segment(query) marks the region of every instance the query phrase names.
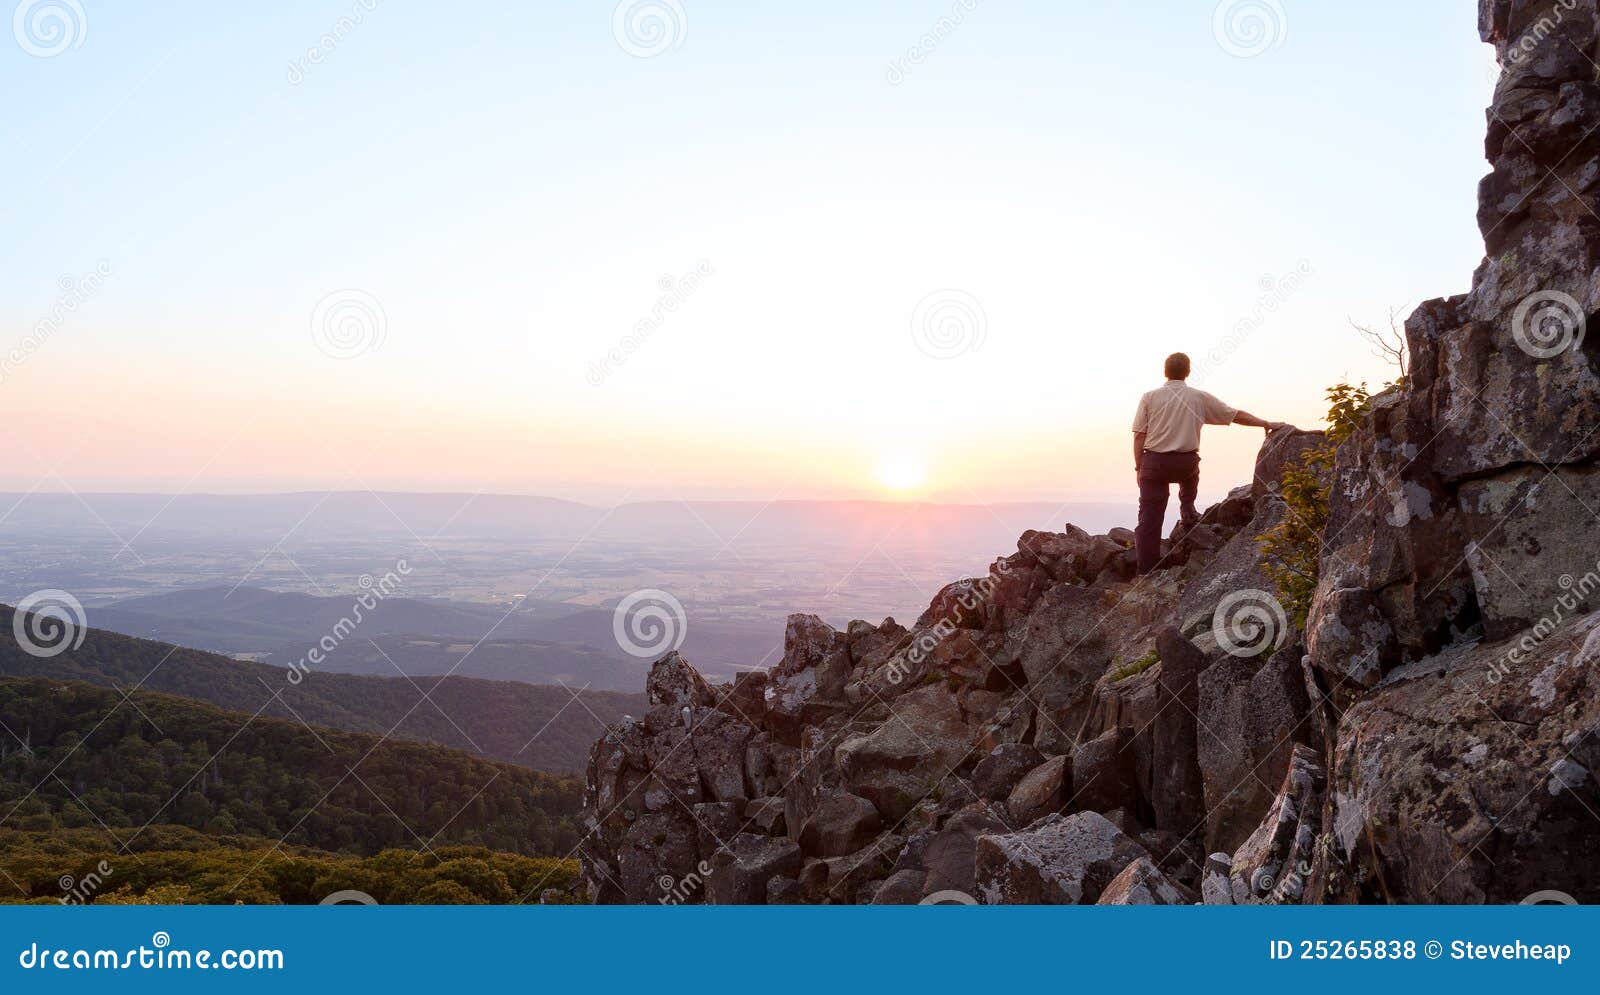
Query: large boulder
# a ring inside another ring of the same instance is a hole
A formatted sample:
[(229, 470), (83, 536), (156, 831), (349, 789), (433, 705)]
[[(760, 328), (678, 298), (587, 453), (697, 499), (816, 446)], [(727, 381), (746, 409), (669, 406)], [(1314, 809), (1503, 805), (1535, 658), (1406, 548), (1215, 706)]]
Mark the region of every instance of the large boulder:
[(1140, 800), (1131, 735), (1123, 729), (1112, 729), (1093, 740), (1079, 744), (1072, 755), (1072, 807), (1105, 813), (1120, 809), (1134, 811), (1140, 808)]
[(1148, 858), (1137, 858), (1112, 880), (1102, 893), (1096, 904), (1103, 905), (1175, 905), (1194, 904), (1193, 896), (1173, 882)]
[(880, 829), (881, 821), (877, 808), (870, 802), (858, 796), (837, 791), (824, 798), (802, 827), (799, 837), (800, 848), (807, 856), (822, 857), (840, 857), (856, 852), (872, 840)]
[(1046, 758), (1035, 748), (1025, 743), (1004, 743), (997, 746), (976, 765), (970, 782), (973, 789), (981, 798), (992, 800), (1004, 799), (1025, 775), (1039, 766)]
[(1151, 758), (1148, 773), (1140, 772), (1156, 828), (1170, 830), (1185, 838), (1205, 819), (1204, 781), (1198, 758), (1199, 677), (1210, 661), (1197, 647), (1171, 626), (1157, 634), (1159, 660), (1157, 711), (1148, 726)]
[(695, 885), (700, 881), (699, 866), (698, 828), (688, 810), (678, 810), (640, 814), (633, 822), (618, 848), (616, 858), (621, 894), (620, 900), (629, 904), (670, 903), (679, 892), (679, 882), (687, 882), (692, 892), (680, 900), (695, 902), (703, 901), (704, 897)]
[(1292, 644), (1269, 656), (1224, 656), (1200, 675), (1197, 750), (1203, 782), (1206, 817), (1205, 847), (1209, 851), (1234, 851), (1253, 832), (1274, 799), (1286, 773), (1295, 744), (1312, 742), (1313, 725), (1307, 721), (1310, 709), (1301, 663), (1302, 649)]
[(1014, 823), (1020, 826), (1026, 826), (1046, 815), (1062, 811), (1071, 797), (1072, 779), (1071, 760), (1065, 755), (1048, 760), (1024, 776), (1010, 793), (1005, 805)]
[(709, 877), (709, 896), (711, 903), (726, 905), (766, 905), (769, 883), (778, 878), (794, 878), (801, 870), (801, 851), (793, 842), (762, 835), (744, 833), (736, 836), (711, 859), (711, 873)]
[(850, 678), (852, 667), (849, 640), (815, 615), (795, 614), (788, 617), (785, 632), (785, 653), (773, 673), (778, 677), (793, 677), (809, 671), (814, 675), (816, 697), (831, 700), (842, 698), (845, 686)]
[(1107, 671), (1114, 654), (1108, 638), (1118, 623), (1113, 616), (1120, 600), (1110, 590), (1060, 585), (1048, 590), (1022, 622), (1008, 635), (1007, 654), (1019, 661), (1027, 679), (1029, 694), (1037, 709), (1034, 745), (1049, 756), (1069, 752), (1088, 713), (1096, 682)]
[(974, 756), (960, 711), (953, 696), (943, 686), (933, 685), (909, 693), (896, 700), (888, 719), (868, 734), (851, 737), (840, 744), (835, 755), (837, 765), (851, 791), (871, 801), (889, 824), (895, 824), (970, 757)]
[(1466, 558), (1471, 569), (1484, 629), (1489, 638), (1504, 638), (1547, 617), (1558, 597), (1572, 601), (1567, 617), (1600, 608), (1600, 588), (1575, 583), (1596, 570), (1600, 554), (1594, 541), (1600, 504), (1600, 465), (1566, 467), (1518, 466), (1488, 478), (1464, 482), (1457, 491), (1467, 545)]
[(1600, 902), (1600, 796), (1593, 773), (1600, 763), (1600, 612), (1541, 636), (1531, 631), (1501, 642), (1463, 645), (1399, 669), (1346, 713), (1340, 725), (1320, 832), (1330, 845), (1319, 848), (1311, 890), (1318, 901), (1399, 901), (1445, 904), (1515, 903), (1538, 890), (1560, 890), (1586, 904)]
[[(1354, 435), (1339, 446), (1330, 491), (1328, 520), (1324, 530), (1320, 577), (1307, 626), (1307, 646), (1313, 662), (1331, 684), (1357, 690), (1371, 687), (1389, 670), (1405, 661), (1432, 653), (1477, 621), (1478, 612), (1469, 568), (1465, 558), (1466, 538), (1454, 496), (1430, 460), (1438, 435), (1431, 416), (1431, 401), (1423, 389), (1433, 374), (1417, 369), (1407, 388), (1379, 395)], [(1407, 324), (1414, 338), (1451, 321), (1454, 305), (1437, 300), (1423, 305)]]
[(949, 818), (941, 828), (924, 830), (908, 839), (896, 862), (896, 872), (913, 870), (922, 875), (922, 897), (949, 891), (969, 895), (975, 891), (975, 856), (977, 839), (982, 835), (1008, 832), (1011, 828), (996, 812), (993, 806), (980, 803), (965, 807)]
[(673, 709), (708, 707), (716, 703), (716, 694), (700, 674), (676, 650), (659, 659), (653, 666), (646, 679), (646, 693), (651, 706)]
[(1054, 815), (1025, 830), (1008, 834), (980, 836), (977, 841), (975, 874), (978, 899), (987, 904), (1093, 904), (1128, 863), (1150, 856), (1141, 846), (1096, 812), (1081, 812), (1070, 816)]

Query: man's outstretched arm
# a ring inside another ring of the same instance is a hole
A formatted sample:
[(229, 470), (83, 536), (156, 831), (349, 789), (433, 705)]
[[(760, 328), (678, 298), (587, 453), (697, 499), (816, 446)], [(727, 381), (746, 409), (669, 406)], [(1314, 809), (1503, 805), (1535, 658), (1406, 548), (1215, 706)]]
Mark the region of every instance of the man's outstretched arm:
[(1269, 422), (1240, 409), (1234, 416), (1233, 423), (1253, 427), (1261, 428), (1269, 432), (1290, 426), (1284, 422)]

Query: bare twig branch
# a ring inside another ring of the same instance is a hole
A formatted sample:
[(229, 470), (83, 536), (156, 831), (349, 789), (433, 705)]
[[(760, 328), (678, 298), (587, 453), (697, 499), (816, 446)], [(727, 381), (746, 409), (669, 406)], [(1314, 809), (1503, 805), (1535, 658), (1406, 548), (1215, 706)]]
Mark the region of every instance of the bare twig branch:
[(1402, 380), (1408, 373), (1408, 350), (1399, 308), (1390, 308), (1388, 318), (1388, 329), (1384, 330), (1349, 319), (1349, 323), (1370, 346), (1374, 356), (1397, 368)]

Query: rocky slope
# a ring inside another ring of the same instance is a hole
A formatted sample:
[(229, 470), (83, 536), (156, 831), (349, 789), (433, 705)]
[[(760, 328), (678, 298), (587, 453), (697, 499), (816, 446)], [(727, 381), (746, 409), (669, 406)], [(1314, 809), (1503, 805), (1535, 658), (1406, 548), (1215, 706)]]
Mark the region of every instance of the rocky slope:
[(1320, 438), (1286, 431), (1267, 438), (1252, 482), (1207, 511), (1200, 527), (1171, 544), (1163, 570), (1134, 585), (1129, 534), (1030, 533), (985, 576), (948, 585), (914, 624), (853, 622), (840, 633), (813, 616), (792, 616), (780, 665), (713, 688), (677, 654), (657, 662), (649, 678), (650, 712), (612, 729), (589, 758), (584, 873), (591, 895), (600, 902), (1059, 903), (1514, 902), (1540, 890), (1600, 901), (1600, 796), (1591, 773), (1600, 759), (1600, 635), (1600, 350), (1582, 332), (1600, 297), (1600, 216), (1593, 205), (1600, 176), (1600, 19), (1593, 0), (1483, 0), (1479, 26), (1505, 66), (1492, 106), (1479, 214), (1488, 254), (1466, 296), (1424, 303), (1406, 324), (1413, 369), (1406, 384), (1379, 397), (1359, 432), (1338, 449), (1318, 590), (1304, 635), (1289, 629), (1261, 569), (1258, 536), (1288, 512), (1275, 490), (1284, 466)]

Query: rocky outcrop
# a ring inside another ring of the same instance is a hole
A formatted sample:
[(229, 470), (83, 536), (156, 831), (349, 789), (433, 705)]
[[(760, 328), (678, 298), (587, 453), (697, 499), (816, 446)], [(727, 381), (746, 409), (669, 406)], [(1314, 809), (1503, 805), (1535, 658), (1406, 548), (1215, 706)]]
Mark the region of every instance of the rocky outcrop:
[(1330, 764), (1308, 901), (1515, 902), (1533, 891), (1555, 889), (1587, 902), (1600, 897), (1592, 868), (1600, 801), (1590, 780), (1594, 690), (1588, 686), (1591, 659), (1582, 650), (1600, 604), (1600, 551), (1594, 540), (1600, 500), (1600, 340), (1590, 326), (1600, 297), (1600, 226), (1594, 222), (1600, 166), (1600, 104), (1593, 66), (1600, 44), (1600, 18), (1594, 0), (1482, 0), (1479, 27), (1501, 61), (1485, 149), (1493, 170), (1480, 187), (1479, 221), (1487, 253), (1466, 295), (1424, 303), (1405, 324), (1412, 370), (1405, 384), (1378, 399), (1360, 431), (1339, 450), (1319, 586), (1307, 633), (1311, 664), (1342, 714), (1324, 738)]
[[(650, 712), (611, 731), (592, 751), (588, 783), (589, 835), (581, 849), (590, 896), (605, 902), (908, 902), (943, 894), (978, 894), (980, 865), (988, 867), (990, 894), (1091, 901), (1138, 856), (1148, 863), (1120, 891), (1123, 900), (1181, 892), (1198, 884), (1204, 793), (1196, 745), (1201, 673), (1213, 661), (1173, 627), (1183, 578), (1205, 570), (1210, 557), (1251, 532), (1258, 508), (1254, 498), (1210, 508), (1204, 526), (1168, 543), (1168, 567), (1137, 585), (1131, 583), (1131, 534), (1029, 533), (987, 575), (946, 586), (913, 628), (855, 621), (841, 631), (812, 615), (789, 618), (782, 661), (769, 673), (745, 674), (729, 685), (711, 686), (676, 652), (655, 663), (648, 681)], [(1007, 869), (998, 862), (1035, 844), (1088, 863), (1064, 878), (1050, 861)], [(1090, 855), (1084, 826), (1103, 834), (1110, 827), (1110, 865)], [(1070, 833), (1049, 820), (1072, 817)]]
[(616, 726), (591, 751), (583, 871), (591, 898), (605, 902), (896, 903), (959, 901), (1065, 903), (1511, 902), (1545, 889), (1600, 901), (1600, 685), (1600, 336), (1586, 327), (1600, 305), (1600, 15), (1596, 0), (1481, 0), (1480, 31), (1502, 60), (1485, 146), (1492, 170), (1479, 189), (1479, 221), (1487, 253), (1466, 295), (1423, 303), (1405, 323), (1410, 373), (1376, 398), (1334, 457), (1317, 586), (1303, 633), (1291, 632), (1261, 561), (1259, 535), (1291, 514), (1280, 493), (1285, 469), (1328, 440), (1316, 432), (1270, 434), (1249, 480), (1164, 546), (1160, 570), (1134, 584), (1130, 533), (1029, 532), (984, 575), (946, 585), (912, 626), (854, 621), (839, 631), (815, 616), (791, 617), (779, 666), (714, 688), (674, 653), (651, 670), (648, 713)]
[(1555, 889), (1589, 902), (1600, 896), (1600, 791), (1593, 773), (1600, 765), (1600, 615), (1595, 612), (1540, 640), (1529, 633), (1503, 641), (1461, 646), (1397, 670), (1346, 713), (1339, 727), (1330, 773), (1330, 795), (1318, 827), (1325, 840), (1314, 875), (1318, 901), (1399, 901), (1437, 903), (1515, 903), (1535, 891)]
[[(1484, 40), (1494, 45), (1503, 67), (1490, 110), (1486, 152), (1493, 170), (1480, 187), (1479, 221), (1488, 253), (1467, 295), (1424, 303), (1405, 325), (1412, 365), (1406, 385), (1384, 397), (1356, 439), (1341, 448), (1310, 647), (1315, 663), (1332, 680), (1367, 689), (1397, 666), (1428, 656), (1468, 633), (1501, 639), (1538, 622), (1562, 594), (1561, 577), (1580, 577), (1596, 570), (1593, 509), (1600, 508), (1600, 432), (1600, 340), (1587, 325), (1600, 302), (1600, 227), (1594, 220), (1600, 169), (1600, 94), (1593, 67), (1600, 31), (1594, 0), (1481, 0), (1479, 26)], [(1600, 607), (1589, 593), (1583, 607)]]

